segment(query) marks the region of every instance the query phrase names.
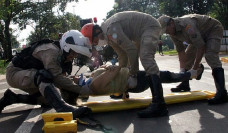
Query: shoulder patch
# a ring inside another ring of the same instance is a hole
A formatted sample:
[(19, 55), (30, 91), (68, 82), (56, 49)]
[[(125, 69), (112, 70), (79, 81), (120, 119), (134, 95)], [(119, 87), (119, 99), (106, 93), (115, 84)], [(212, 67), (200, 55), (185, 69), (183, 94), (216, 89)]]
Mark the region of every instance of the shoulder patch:
[(185, 28), (185, 31), (193, 38), (197, 38), (197, 35), (193, 28), (189, 23)]
[(189, 24), (185, 27), (185, 31), (189, 34), (191, 35), (196, 33), (195, 32), (191, 25)]

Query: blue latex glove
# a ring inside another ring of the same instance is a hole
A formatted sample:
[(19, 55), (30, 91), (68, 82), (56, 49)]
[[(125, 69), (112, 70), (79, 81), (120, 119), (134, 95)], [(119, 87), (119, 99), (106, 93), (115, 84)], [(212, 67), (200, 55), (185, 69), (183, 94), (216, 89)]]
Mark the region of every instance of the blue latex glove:
[(81, 73), (79, 81), (79, 86), (81, 86), (85, 85), (85, 78), (83, 74)]
[(81, 73), (79, 81), (79, 85), (81, 86), (88, 85), (92, 82), (92, 78), (90, 78), (86, 80), (86, 77)]

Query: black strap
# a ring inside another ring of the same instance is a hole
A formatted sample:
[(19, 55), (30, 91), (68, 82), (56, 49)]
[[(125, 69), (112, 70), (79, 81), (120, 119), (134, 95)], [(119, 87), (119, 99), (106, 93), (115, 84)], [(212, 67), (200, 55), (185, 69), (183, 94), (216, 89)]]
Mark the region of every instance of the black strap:
[(82, 121), (82, 120), (78, 118), (76, 119), (78, 123), (79, 124), (84, 125), (90, 128), (103, 131), (104, 133), (108, 133), (113, 130), (111, 129), (113, 128), (109, 128), (105, 127), (102, 123), (101, 125), (101, 122), (95, 119), (94, 118), (92, 115), (93, 114), (89, 114), (87, 118), (95, 123), (91, 123), (86, 121)]
[(37, 47), (43, 44), (52, 43), (54, 43), (54, 40), (46, 39), (41, 40), (36, 42), (34, 42), (30, 44), (31, 48), (30, 52), (31, 56), (32, 54)]

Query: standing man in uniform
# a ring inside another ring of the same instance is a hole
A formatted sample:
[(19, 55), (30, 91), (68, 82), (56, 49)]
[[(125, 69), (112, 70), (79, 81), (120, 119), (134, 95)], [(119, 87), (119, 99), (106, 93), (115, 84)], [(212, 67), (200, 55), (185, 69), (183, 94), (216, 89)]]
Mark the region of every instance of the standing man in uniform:
[(158, 44), (159, 55), (160, 54), (161, 56), (165, 56), (163, 54), (163, 49), (162, 48), (163, 42), (160, 40)]
[(92, 23), (84, 25), (81, 30), (82, 34), (87, 37), (89, 37), (91, 42), (97, 44), (99, 40), (106, 40), (108, 44), (112, 47), (117, 54), (118, 54), (119, 66), (126, 67), (129, 62), (130, 68), (130, 75), (128, 79), (128, 86), (131, 88), (135, 88), (137, 84), (137, 80), (136, 75), (139, 70), (138, 61), (138, 57), (140, 57), (143, 66), (146, 72), (148, 77), (153, 98), (152, 102), (149, 107), (137, 113), (139, 117), (152, 117), (163, 116), (168, 115), (168, 112), (165, 101), (164, 102), (162, 83), (161, 85), (159, 69), (155, 60), (155, 55), (160, 36), (161, 28), (160, 24), (155, 18), (148, 14), (143, 13), (134, 11), (124, 11), (126, 12), (121, 12), (114, 15), (108, 19), (100, 26), (92, 24)]
[(63, 74), (65, 63), (71, 62), (79, 53), (86, 56), (91, 57), (91, 52), (89, 39), (85, 37), (77, 30), (70, 30), (63, 35), (60, 41), (45, 40), (39, 41), (29, 47), (25, 49), (19, 54), (14, 57), (7, 67), (6, 72), (6, 79), (8, 84), (12, 87), (17, 88), (24, 91), (29, 94), (16, 94), (9, 89), (7, 89), (0, 101), (0, 112), (7, 106), (16, 103), (24, 103), (36, 105), (45, 102), (50, 105), (58, 112), (72, 112), (74, 119), (83, 115), (89, 112), (90, 110), (89, 108), (85, 107), (76, 108), (66, 103), (61, 96), (57, 87), (64, 90), (78, 94), (83, 93), (83, 87), (87, 86), (80, 86), (74, 83), (71, 79), (67, 77)]
[[(227, 91), (225, 87), (224, 69), (222, 68), (222, 64), (219, 58), (219, 53), (222, 39), (223, 35), (223, 27), (221, 23), (217, 20), (205, 15), (190, 14), (179, 18), (172, 18), (169, 16), (164, 15), (159, 18), (158, 19), (162, 27), (162, 33), (166, 33), (170, 35), (173, 41), (176, 46), (179, 58), (181, 71), (188, 70), (189, 64), (193, 64), (189, 71), (192, 73), (196, 73), (197, 68), (198, 68), (204, 54), (206, 61), (211, 68), (212, 69), (212, 73), (217, 91), (215, 96), (207, 101), (210, 105), (219, 104), (226, 102), (227, 95)], [(182, 82), (182, 86), (179, 86), (179, 90), (183, 89), (188, 87), (190, 91), (189, 85), (189, 81), (186, 82)], [(184, 41), (189, 44), (185, 52)]]

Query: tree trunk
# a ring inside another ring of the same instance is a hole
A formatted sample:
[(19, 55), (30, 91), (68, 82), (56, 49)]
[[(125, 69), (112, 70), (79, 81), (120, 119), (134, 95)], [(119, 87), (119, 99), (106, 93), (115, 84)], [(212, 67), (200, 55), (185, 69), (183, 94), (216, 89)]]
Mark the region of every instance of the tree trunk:
[(12, 59), (13, 55), (12, 57), (11, 43), (11, 36), (9, 32), (10, 18), (8, 18), (5, 22), (5, 28), (4, 32), (5, 36), (5, 43), (6, 41), (5, 48), (4, 52), (5, 54), (5, 59)]
[[(4, 38), (5, 36), (4, 40), (4, 44), (3, 45), (4, 49), (5, 59), (9, 60), (10, 59), (11, 61), (12, 57), (11, 42), (11, 37), (9, 27), (12, 16), (11, 17), (11, 12), (7, 12), (6, 15), (5, 25), (4, 30)], [(10, 2), (12, 1), (6, 0), (5, 1), (5, 6), (6, 8), (10, 6)]]

